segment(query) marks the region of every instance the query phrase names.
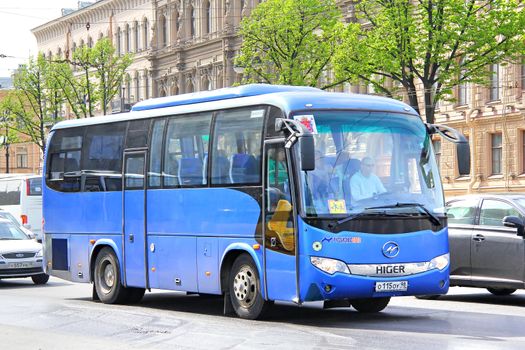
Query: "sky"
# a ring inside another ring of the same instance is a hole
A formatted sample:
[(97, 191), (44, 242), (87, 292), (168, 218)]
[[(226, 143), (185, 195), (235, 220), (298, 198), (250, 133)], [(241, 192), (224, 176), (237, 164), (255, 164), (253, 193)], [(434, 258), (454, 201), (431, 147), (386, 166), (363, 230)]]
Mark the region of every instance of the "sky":
[(78, 8), (78, 0), (0, 0), (0, 55), (12, 56), (13, 57), (0, 58), (0, 77), (10, 76), (13, 69), (17, 68), (19, 64), (27, 62), (28, 58), (37, 54), (37, 45), (36, 40), (30, 30), (52, 20), (61, 17), (61, 8)]

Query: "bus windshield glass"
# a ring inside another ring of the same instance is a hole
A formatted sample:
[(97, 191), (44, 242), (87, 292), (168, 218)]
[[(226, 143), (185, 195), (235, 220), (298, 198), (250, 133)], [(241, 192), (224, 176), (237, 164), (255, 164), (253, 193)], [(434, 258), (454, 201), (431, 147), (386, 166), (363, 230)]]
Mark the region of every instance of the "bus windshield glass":
[(315, 146), (315, 170), (301, 173), (302, 200), (303, 212), (307, 217), (350, 217), (363, 214), (405, 215), (409, 214), (420, 215), (441, 216), (444, 212), (444, 202), (438, 169), (431, 145), (431, 140), (423, 123), (414, 116), (387, 112), (341, 111), (320, 111), (302, 115), (297, 115), (293, 118), (307, 125), (314, 132)]

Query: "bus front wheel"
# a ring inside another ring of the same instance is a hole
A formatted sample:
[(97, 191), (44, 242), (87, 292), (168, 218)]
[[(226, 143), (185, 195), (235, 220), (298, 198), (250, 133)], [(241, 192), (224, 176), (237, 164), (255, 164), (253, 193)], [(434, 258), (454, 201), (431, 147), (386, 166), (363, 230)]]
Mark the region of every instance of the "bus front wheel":
[(120, 268), (118, 260), (115, 254), (111, 248), (106, 247), (100, 251), (96, 258), (94, 276), (95, 289), (99, 298), (102, 302), (107, 304), (124, 303), (128, 296), (124, 287), (121, 283)]
[(380, 298), (373, 298), (355, 299), (350, 301), (352, 306), (358, 311), (362, 313), (376, 313), (381, 311), (386, 308), (390, 300), (390, 297), (384, 297)]
[(269, 304), (262, 298), (260, 286), (261, 284), (257, 269), (251, 257), (246, 254), (241, 254), (233, 263), (229, 279), (229, 289), (230, 299), (234, 310), (239, 317), (245, 319), (257, 319), (261, 317)]

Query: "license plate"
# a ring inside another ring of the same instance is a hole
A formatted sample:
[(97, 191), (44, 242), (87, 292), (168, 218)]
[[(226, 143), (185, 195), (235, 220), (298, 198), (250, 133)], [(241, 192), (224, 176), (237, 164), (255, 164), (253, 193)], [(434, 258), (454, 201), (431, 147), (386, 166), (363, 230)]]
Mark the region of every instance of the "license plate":
[(31, 264), (29, 263), (13, 263), (9, 264), (9, 267), (12, 268), (27, 268), (31, 266)]
[(378, 292), (384, 292), (403, 291), (407, 291), (408, 285), (408, 281), (395, 281), (391, 282), (376, 282), (375, 287), (375, 291)]

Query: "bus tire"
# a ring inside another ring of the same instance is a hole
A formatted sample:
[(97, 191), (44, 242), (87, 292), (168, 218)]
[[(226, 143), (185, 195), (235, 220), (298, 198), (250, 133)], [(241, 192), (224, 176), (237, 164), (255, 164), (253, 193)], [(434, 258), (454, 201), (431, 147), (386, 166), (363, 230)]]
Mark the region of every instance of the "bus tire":
[(132, 304), (140, 303), (145, 293), (145, 288), (128, 287), (126, 288), (128, 294), (126, 302)]
[(268, 304), (262, 297), (260, 280), (257, 268), (249, 255), (245, 254), (241, 254), (234, 262), (231, 269), (229, 279), (229, 291), (231, 303), (236, 314), (241, 318), (254, 320), (260, 318), (264, 313), (267, 308)]
[(103, 303), (110, 304), (118, 304), (125, 303), (129, 295), (128, 291), (121, 283), (120, 268), (118, 260), (115, 254), (111, 248), (105, 247), (98, 254), (95, 261), (94, 282), (96, 291), (99, 298)]
[(352, 306), (358, 311), (362, 313), (376, 313), (381, 311), (386, 308), (390, 300), (390, 297), (383, 297), (379, 298), (373, 298), (355, 299), (350, 301)]
[(44, 273), (42, 274), (30, 276), (34, 284), (38, 285), (42, 285), (47, 283), (49, 279), (49, 275), (48, 275)]

